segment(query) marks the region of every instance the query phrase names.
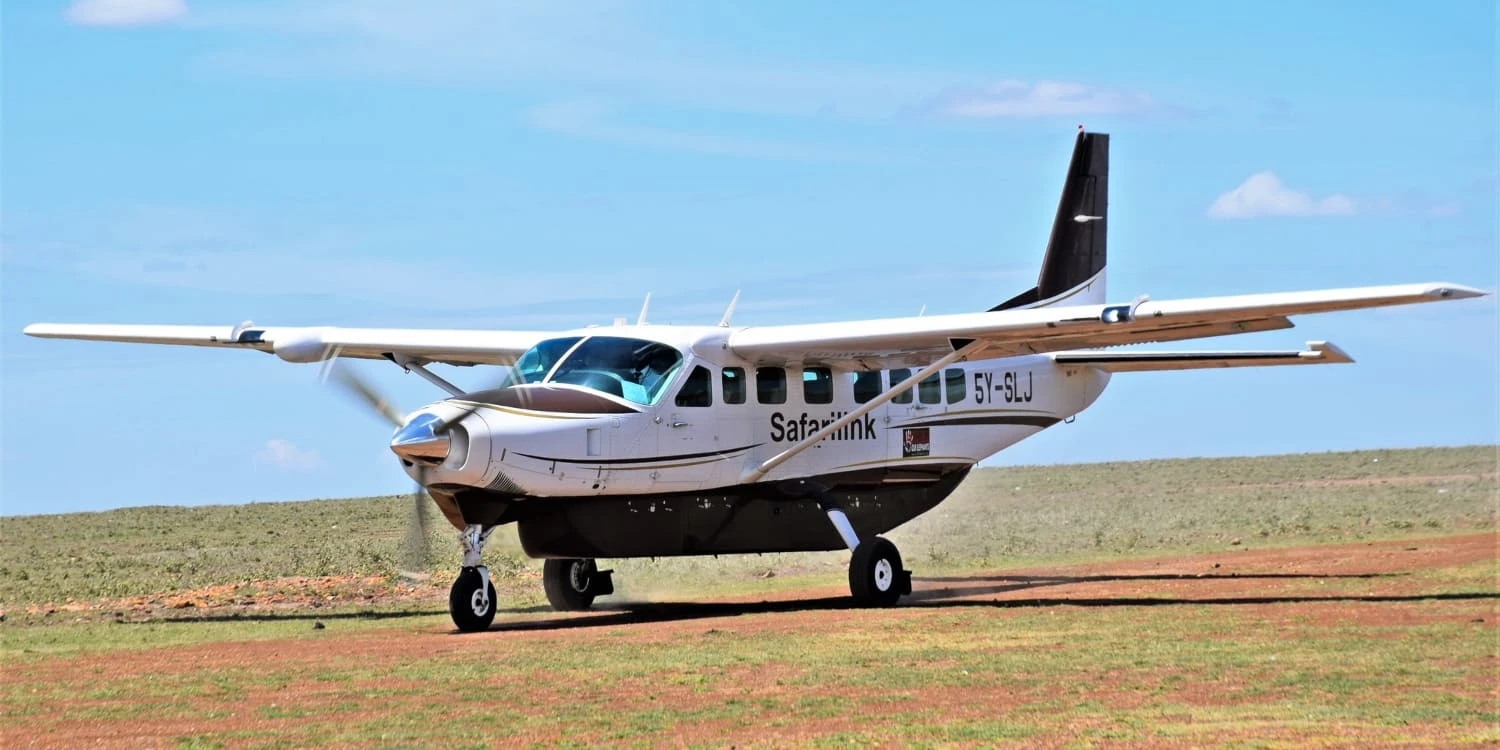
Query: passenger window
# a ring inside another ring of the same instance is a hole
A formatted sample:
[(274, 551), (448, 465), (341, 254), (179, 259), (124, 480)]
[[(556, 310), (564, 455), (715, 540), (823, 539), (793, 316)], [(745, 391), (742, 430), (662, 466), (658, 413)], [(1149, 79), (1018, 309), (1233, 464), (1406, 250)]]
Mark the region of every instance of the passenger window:
[(676, 405), (684, 407), (707, 407), (712, 405), (711, 372), (702, 366), (695, 366), (676, 397)]
[(761, 367), (756, 370), (758, 402), (762, 404), (782, 404), (786, 402), (786, 395), (787, 387), (785, 370), (778, 367)]
[[(890, 384), (893, 389), (900, 383), (910, 378), (912, 373), (910, 369), (903, 368), (892, 370), (890, 376)], [(912, 392), (909, 389), (892, 399), (892, 403), (903, 404), (908, 404), (912, 403)]]
[(944, 372), (947, 403), (954, 404), (962, 401), (966, 398), (967, 390), (967, 383), (966, 372), (960, 368), (950, 368)]
[(881, 373), (877, 371), (856, 372), (853, 385), (855, 402), (862, 404), (866, 403), (878, 396), (881, 392)]
[(723, 370), (722, 377), (723, 400), (725, 404), (744, 404), (746, 397), (745, 372), (744, 368), (736, 367), (728, 367)]
[(827, 404), (832, 402), (833, 393), (831, 369), (821, 367), (813, 367), (803, 369), (803, 385), (805, 402), (809, 404)]
[(934, 373), (918, 383), (919, 401), (923, 404), (938, 404), (942, 402), (942, 385), (940, 373)]

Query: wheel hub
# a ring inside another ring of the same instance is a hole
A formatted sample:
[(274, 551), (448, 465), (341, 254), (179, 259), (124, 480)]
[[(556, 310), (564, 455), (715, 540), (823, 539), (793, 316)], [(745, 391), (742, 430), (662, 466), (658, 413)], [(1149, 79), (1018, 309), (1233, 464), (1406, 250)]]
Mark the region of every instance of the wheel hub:
[(890, 589), (894, 579), (894, 571), (890, 560), (882, 559), (876, 562), (874, 566), (874, 582), (877, 590), (884, 592)]
[(570, 583), (573, 589), (580, 593), (586, 593), (589, 589), (592, 577), (592, 572), (587, 564), (582, 562), (578, 562), (571, 566), (570, 573)]

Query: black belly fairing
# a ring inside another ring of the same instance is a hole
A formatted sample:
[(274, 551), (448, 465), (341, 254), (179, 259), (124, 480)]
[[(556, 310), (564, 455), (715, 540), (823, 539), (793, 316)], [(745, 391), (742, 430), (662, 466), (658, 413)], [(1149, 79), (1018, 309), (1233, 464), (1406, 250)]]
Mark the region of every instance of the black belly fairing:
[[(499, 524), (515, 519), (524, 552), (533, 558), (621, 558), (833, 550), (845, 547), (819, 502), (829, 500), (844, 510), (860, 537), (883, 533), (933, 508), (948, 496), (967, 475), (970, 467), (962, 464), (929, 479), (876, 485), (836, 484), (821, 494), (799, 493), (785, 486), (767, 483), (725, 488), (714, 491), (648, 496), (523, 499), (494, 499), (506, 512), (488, 514)], [(463, 504), (478, 511), (482, 501), (471, 495)]]

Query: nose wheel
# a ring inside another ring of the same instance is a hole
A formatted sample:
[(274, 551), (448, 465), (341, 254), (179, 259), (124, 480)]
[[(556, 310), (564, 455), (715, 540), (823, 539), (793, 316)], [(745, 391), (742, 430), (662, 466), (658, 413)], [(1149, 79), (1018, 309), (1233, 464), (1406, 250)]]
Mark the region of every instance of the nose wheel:
[(493, 621), (497, 607), (497, 597), (487, 568), (482, 564), (481, 557), (482, 548), (495, 527), (485, 528), (474, 523), (465, 527), (460, 533), (460, 541), (463, 552), (463, 565), (450, 590), (449, 611), (455, 626), (462, 632), (473, 632), (487, 630)]
[(489, 578), (487, 569), (480, 567), (466, 568), (461, 570), (450, 591), (449, 608), (452, 619), (456, 627), (463, 632), (474, 632), (488, 630), (496, 615), (497, 602), (496, 592)]
[(547, 559), (543, 567), (543, 581), (545, 593), (550, 604), (556, 611), (588, 611), (596, 597), (613, 594), (613, 587), (610, 570), (599, 571), (595, 559)]

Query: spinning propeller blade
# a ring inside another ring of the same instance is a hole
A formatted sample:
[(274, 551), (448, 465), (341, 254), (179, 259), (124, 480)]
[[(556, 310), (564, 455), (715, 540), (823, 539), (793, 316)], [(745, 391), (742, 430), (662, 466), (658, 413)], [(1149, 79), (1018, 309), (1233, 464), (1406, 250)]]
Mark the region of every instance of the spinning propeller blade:
[(363, 401), (396, 427), (400, 427), (403, 423), (401, 415), (390, 402), (356, 375), (345, 365), (336, 359), (331, 359), (323, 372), (324, 381), (331, 379)]
[(426, 575), (430, 547), (427, 533), (426, 510), (423, 500), (426, 477), (426, 469), (418, 465), (418, 482), (411, 495), (410, 516), (402, 546), (402, 560), (400, 574), (404, 577), (417, 579)]
[[(427, 471), (421, 464), (417, 464), (417, 484), (411, 495), (409, 516), (401, 547), (401, 576), (409, 578), (418, 578), (425, 575), (429, 551), (425, 507), (423, 503)], [(323, 372), (325, 382), (330, 379), (354, 395), (399, 429), (403, 423), (401, 415), (392, 403), (340, 361), (335, 358), (330, 359)], [(452, 422), (441, 425), (445, 430)]]

